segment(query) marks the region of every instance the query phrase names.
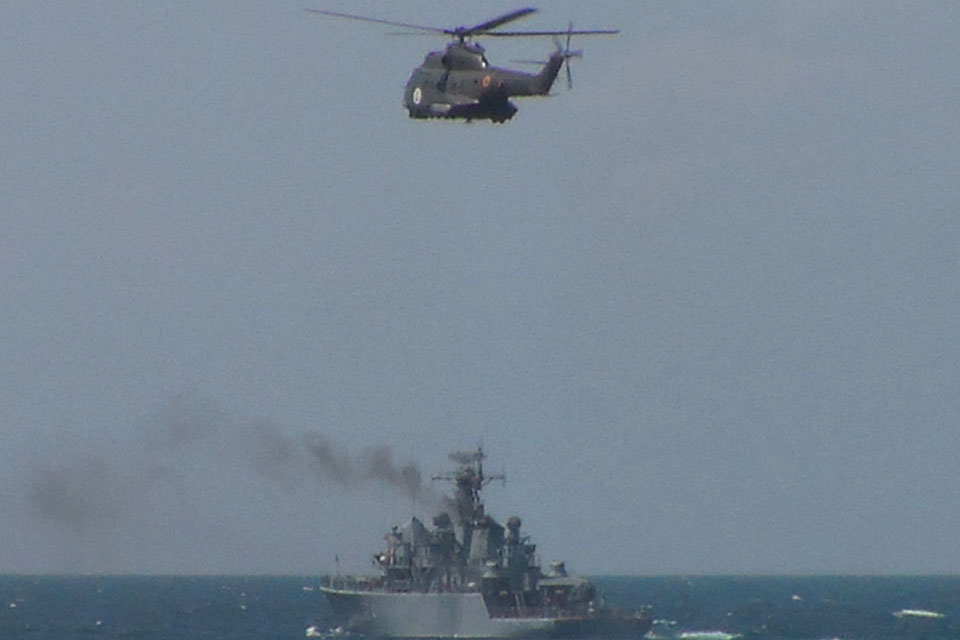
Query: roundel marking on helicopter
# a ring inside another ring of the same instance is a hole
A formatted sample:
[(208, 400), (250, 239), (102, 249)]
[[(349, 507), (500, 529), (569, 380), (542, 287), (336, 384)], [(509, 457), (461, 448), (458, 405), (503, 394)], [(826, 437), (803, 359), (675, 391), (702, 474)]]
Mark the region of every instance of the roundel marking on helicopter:
[(491, 80), (491, 76), (488, 74), (483, 77), (482, 82), (482, 87), (485, 88), (489, 87)]
[(415, 87), (412, 95), (412, 99), (415, 104), (419, 105), (421, 101), (422, 97), (422, 92), (420, 87)]

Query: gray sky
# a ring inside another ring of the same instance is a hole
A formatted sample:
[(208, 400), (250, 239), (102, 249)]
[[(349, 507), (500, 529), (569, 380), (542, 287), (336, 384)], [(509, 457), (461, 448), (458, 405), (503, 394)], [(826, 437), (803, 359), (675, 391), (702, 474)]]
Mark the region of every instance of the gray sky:
[[(445, 469), (447, 451), (482, 443), (508, 484), (489, 487), (488, 508), (500, 518), (519, 513), (545, 561), (561, 558), (580, 573), (855, 572), (959, 572), (960, 414), (960, 52), (957, 2), (545, 2), (524, 28), (620, 27), (618, 38), (575, 42), (587, 51), (574, 65), (574, 91), (525, 102), (507, 126), (409, 121), (400, 104), (409, 71), (442, 39), (393, 37), (386, 28), (305, 15), (300, 2), (48, 2), (8, 0), (0, 4), (0, 434), (0, 571), (321, 572), (339, 555), (346, 568), (365, 569), (387, 526), (430, 508), (432, 486), (415, 496), (408, 479)], [(477, 23), (519, 6), (501, 1), (406, 3), (371, 1), (309, 5), (442, 26)], [(485, 41), (493, 64), (548, 54), (550, 41), (505, 42)]]

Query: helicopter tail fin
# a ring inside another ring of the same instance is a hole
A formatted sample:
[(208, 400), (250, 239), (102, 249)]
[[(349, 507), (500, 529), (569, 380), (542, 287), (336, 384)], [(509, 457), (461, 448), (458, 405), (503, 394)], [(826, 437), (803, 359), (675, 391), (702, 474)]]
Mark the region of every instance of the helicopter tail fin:
[(572, 87), (572, 78), (569, 65), (569, 58), (582, 57), (582, 50), (570, 50), (571, 37), (573, 33), (573, 26), (570, 22), (566, 36), (566, 40), (565, 45), (561, 43), (559, 39), (554, 36), (554, 41), (556, 45), (556, 50), (551, 54), (550, 58), (538, 76), (540, 80), (540, 93), (544, 95), (547, 94), (555, 81), (561, 67), (566, 66), (567, 83), (568, 89)]
[(540, 95), (548, 95), (566, 59), (561, 51), (552, 53), (542, 69), (537, 75), (537, 93)]

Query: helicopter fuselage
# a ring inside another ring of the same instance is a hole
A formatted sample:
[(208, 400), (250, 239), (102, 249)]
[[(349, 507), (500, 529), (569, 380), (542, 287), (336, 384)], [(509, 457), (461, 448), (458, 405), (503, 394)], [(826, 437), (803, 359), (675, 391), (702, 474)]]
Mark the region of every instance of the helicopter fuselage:
[[(404, 96), (404, 105), (411, 118), (437, 118), (488, 119), (494, 122), (506, 122), (516, 113), (517, 107), (510, 101), (510, 97), (547, 95), (560, 70), (570, 58), (580, 57), (581, 51), (570, 51), (571, 36), (576, 35), (615, 35), (617, 30), (599, 29), (575, 30), (571, 22), (565, 30), (499, 31), (502, 26), (537, 12), (536, 8), (526, 7), (511, 11), (475, 25), (446, 28), (318, 9), (305, 9), (310, 13), (410, 29), (417, 33), (433, 33), (455, 38), (443, 51), (433, 51), (427, 54), (422, 64), (414, 69), (407, 83)], [(490, 37), (552, 37), (557, 47), (537, 74), (489, 66), (482, 47), (470, 39), (484, 35)], [(566, 71), (568, 87), (572, 86), (570, 70), (568, 65)], [(558, 39), (566, 35), (565, 47)]]
[(485, 56), (483, 48), (476, 44), (465, 42), (455, 42), (448, 45), (444, 51), (434, 51), (427, 54), (422, 65), (413, 70), (405, 88), (404, 105), (412, 118), (443, 118), (488, 119), (494, 122), (506, 122), (516, 113), (517, 107), (510, 101), (510, 97), (547, 95), (564, 61), (563, 52), (554, 52), (539, 73), (534, 74), (490, 66)]

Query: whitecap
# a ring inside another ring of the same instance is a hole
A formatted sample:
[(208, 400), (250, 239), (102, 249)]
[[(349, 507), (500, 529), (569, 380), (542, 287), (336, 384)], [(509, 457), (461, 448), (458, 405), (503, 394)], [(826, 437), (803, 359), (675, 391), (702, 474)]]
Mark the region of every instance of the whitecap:
[(737, 638), (742, 638), (741, 634), (733, 634), (717, 630), (707, 630), (703, 631), (683, 631), (676, 636), (682, 640), (733, 640)]
[(893, 613), (894, 616), (902, 619), (907, 618), (941, 619), (946, 617), (945, 614), (934, 611), (919, 609), (902, 609)]

